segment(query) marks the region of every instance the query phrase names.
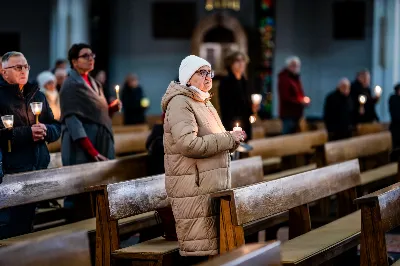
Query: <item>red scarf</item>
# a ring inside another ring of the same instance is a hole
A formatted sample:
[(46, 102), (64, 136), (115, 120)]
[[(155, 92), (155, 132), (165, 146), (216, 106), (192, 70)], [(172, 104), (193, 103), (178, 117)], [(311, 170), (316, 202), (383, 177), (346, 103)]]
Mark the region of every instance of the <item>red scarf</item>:
[(81, 74), (82, 77), (85, 81), (87, 85), (91, 88), (92, 88), (91, 82), (90, 82), (88, 74)]

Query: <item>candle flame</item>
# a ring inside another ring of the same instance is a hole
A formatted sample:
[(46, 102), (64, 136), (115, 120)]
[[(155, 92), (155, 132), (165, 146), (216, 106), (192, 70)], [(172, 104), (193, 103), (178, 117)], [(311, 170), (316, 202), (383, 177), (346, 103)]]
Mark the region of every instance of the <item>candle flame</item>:
[(237, 123), (236, 127), (239, 127), (239, 124)]
[(120, 88), (119, 85), (116, 85), (115, 88), (116, 92), (118, 93)]

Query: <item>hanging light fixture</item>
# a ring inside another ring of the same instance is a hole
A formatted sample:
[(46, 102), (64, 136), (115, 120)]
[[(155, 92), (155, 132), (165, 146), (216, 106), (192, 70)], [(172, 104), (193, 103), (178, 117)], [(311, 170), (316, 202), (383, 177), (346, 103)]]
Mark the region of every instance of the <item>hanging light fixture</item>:
[(205, 8), (207, 11), (211, 11), (217, 9), (231, 9), (237, 11), (241, 10), (240, 9), (240, 0), (206, 0), (205, 3)]

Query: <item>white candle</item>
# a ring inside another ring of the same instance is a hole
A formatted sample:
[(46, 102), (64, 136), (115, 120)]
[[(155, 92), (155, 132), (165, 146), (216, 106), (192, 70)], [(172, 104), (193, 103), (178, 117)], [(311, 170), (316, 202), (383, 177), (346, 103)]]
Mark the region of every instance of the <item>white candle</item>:
[(253, 115), (252, 114), (249, 118), (250, 123), (252, 124), (256, 122), (256, 117)]
[(305, 96), (304, 99), (303, 97), (304, 103), (309, 104), (311, 100), (309, 97)]
[(30, 104), (31, 108), (31, 109), (34, 115), (40, 115), (42, 110), (42, 102), (33, 102)]
[(362, 95), (359, 96), (359, 101), (361, 105), (364, 105), (366, 102), (366, 96)]
[(240, 128), (238, 122), (236, 126), (236, 127), (233, 128), (233, 131), (243, 131), (241, 127)]
[(4, 115), (6, 116), (2, 116), (1, 119), (5, 128), (12, 128), (13, 126), (13, 115)]
[(150, 102), (148, 98), (143, 98), (141, 101), (141, 105), (143, 108), (147, 108), (150, 104)]
[(118, 101), (120, 99), (119, 94), (119, 89), (120, 89), (119, 85), (116, 85), (115, 88), (116, 94)]
[(379, 86), (377, 86), (374, 88), (375, 94), (377, 97), (380, 97), (382, 92), (382, 88)]
[(251, 96), (252, 102), (254, 105), (258, 105), (260, 104), (262, 99), (262, 95), (260, 94), (252, 94)]

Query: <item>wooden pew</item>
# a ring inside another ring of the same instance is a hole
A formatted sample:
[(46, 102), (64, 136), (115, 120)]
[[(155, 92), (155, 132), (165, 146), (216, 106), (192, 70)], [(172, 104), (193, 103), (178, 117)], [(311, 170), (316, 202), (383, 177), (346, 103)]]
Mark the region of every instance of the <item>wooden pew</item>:
[(248, 244), (230, 252), (217, 257), (205, 263), (199, 264), (199, 266), (218, 266), (222, 265), (227, 266), (267, 266), (276, 266), (281, 265), (280, 252), (280, 243), (279, 241), (271, 243), (264, 243)]
[[(397, 163), (389, 163), (389, 157), (392, 147), (392, 142), (390, 133), (386, 131), (386, 132), (371, 134), (338, 141), (328, 142), (323, 146), (317, 148), (317, 157), (319, 166), (324, 166), (359, 158), (361, 173), (361, 185), (363, 186), (367, 185), (372, 186), (372, 183), (395, 176), (397, 173)], [(391, 179), (386, 181), (391, 182)]]
[[(334, 257), (337, 252), (341, 252), (357, 245), (359, 234), (355, 228), (360, 224), (360, 212), (353, 212), (357, 209), (353, 202), (356, 197), (356, 188), (360, 183), (360, 171), (358, 161), (354, 160), (342, 163), (283, 178), (220, 192), (211, 195), (220, 202), (220, 254), (225, 253), (245, 244), (244, 239), (246, 227), (250, 224), (259, 223), (283, 212), (289, 211), (289, 234), (290, 240), (281, 245), (282, 265), (318, 265)], [(308, 205), (309, 203), (335, 194), (338, 194), (339, 202), (338, 207), (340, 219), (312, 231)], [(324, 252), (329, 247), (330, 252)]]
[[(355, 200), (355, 201), (361, 208), (362, 223), (361, 228), (361, 265), (364, 266), (371, 265), (388, 266), (389, 264), (387, 255), (386, 240), (385, 234), (389, 231), (400, 225), (400, 183), (395, 184), (370, 194), (366, 195)], [(400, 261), (398, 261), (393, 265), (400, 265)]]
[[(84, 193), (86, 187), (97, 185), (123, 181), (142, 177), (147, 175), (147, 170), (143, 166), (148, 159), (142, 155), (134, 155), (119, 159), (102, 162), (65, 167), (4, 176), (3, 182), (0, 186), (0, 209), (53, 199), (61, 198), (66, 196)], [(95, 227), (95, 218), (84, 220), (85, 221), (69, 224), (58, 228), (54, 228), (32, 233), (3, 240), (0, 240), (0, 246), (8, 245), (17, 243), (50, 233), (61, 231), (68, 232), (79, 229), (79, 230), (94, 231)], [(130, 219), (122, 221), (122, 226), (130, 226), (133, 222), (139, 226), (143, 226), (143, 223), (156, 224), (154, 217), (150, 214), (142, 217), (134, 217)], [(83, 210), (89, 212), (84, 214), (85, 216), (94, 217), (90, 205)], [(138, 222), (138, 218), (142, 223)]]
[[(130, 153), (137, 153), (146, 151), (145, 143), (147, 139), (150, 134), (150, 131), (139, 131), (137, 132), (133, 132), (117, 133), (114, 135), (115, 145), (115, 151), (117, 156), (119, 156)], [(51, 153), (60, 152), (61, 148), (61, 138), (58, 141), (48, 144), (48, 148)]]
[(141, 132), (145, 132), (150, 130), (149, 125), (145, 124), (140, 124), (142, 125), (136, 125), (118, 126), (113, 126), (113, 130), (114, 134), (123, 133), (132, 133)]
[(6, 248), (0, 249), (0, 265), (19, 266), (87, 266), (91, 265), (89, 245), (88, 237), (86, 232), (76, 232), (66, 235), (52, 235), (25, 242)]
[[(119, 183), (97, 186), (88, 189), (93, 195), (97, 205), (96, 214), (96, 265), (101, 266), (110, 265), (112, 259), (119, 260), (129, 260), (138, 261), (149, 260), (156, 261), (156, 265), (166, 265), (160, 263), (167, 263), (177, 259), (178, 241), (167, 241), (161, 237), (153, 239), (128, 247), (121, 249), (117, 226), (117, 222), (122, 219), (155, 211), (157, 209), (170, 206), (165, 189), (165, 175), (158, 175)], [(251, 158), (234, 161), (231, 164), (231, 170), (232, 186), (243, 186), (259, 182), (263, 180), (262, 163), (260, 156)]]
[[(264, 165), (264, 173), (267, 174), (275, 171), (279, 171), (295, 168), (306, 164), (310, 164), (309, 159), (304, 159), (305, 155), (311, 157), (314, 153), (314, 149), (311, 147), (322, 145), (327, 142), (327, 134), (325, 130), (293, 134), (249, 141), (249, 145), (253, 146), (253, 150), (249, 153), (249, 156), (262, 156)], [(313, 168), (316, 168), (315, 163)]]
[(356, 136), (360, 136), (370, 134), (378, 133), (384, 131), (386, 131), (385, 125), (380, 123), (361, 123), (363, 124), (359, 124), (356, 126), (356, 130), (355, 134)]

